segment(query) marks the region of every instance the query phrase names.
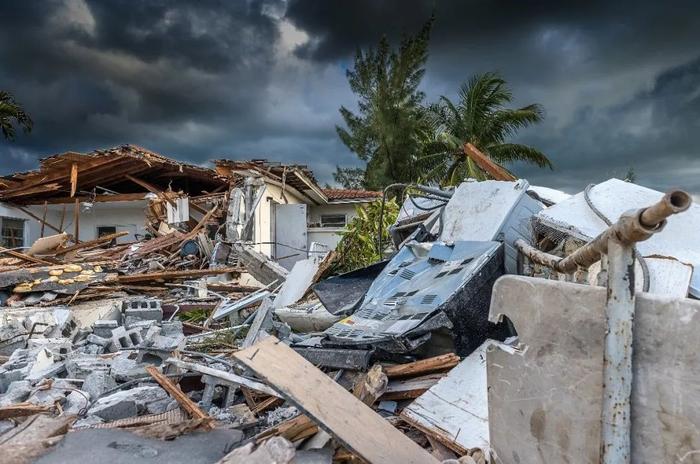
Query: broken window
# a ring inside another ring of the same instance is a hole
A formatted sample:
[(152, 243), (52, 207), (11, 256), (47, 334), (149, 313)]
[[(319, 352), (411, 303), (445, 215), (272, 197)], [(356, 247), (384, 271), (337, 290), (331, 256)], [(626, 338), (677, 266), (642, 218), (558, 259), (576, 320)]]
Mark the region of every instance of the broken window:
[(346, 226), (346, 218), (345, 214), (321, 214), (321, 227), (334, 228), (342, 228)]
[(2, 246), (8, 248), (18, 248), (24, 246), (24, 220), (20, 219), (5, 217), (1, 217)]
[(117, 232), (116, 227), (117, 226), (97, 226), (97, 238), (107, 235), (115, 234)]

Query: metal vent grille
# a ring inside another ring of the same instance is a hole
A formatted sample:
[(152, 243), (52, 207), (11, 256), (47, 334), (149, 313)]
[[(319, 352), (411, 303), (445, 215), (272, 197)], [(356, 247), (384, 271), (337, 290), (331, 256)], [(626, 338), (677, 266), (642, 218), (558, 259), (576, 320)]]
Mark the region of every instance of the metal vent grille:
[(408, 269), (404, 269), (399, 275), (400, 277), (405, 279), (408, 280), (412, 279), (416, 274), (415, 272)]
[(421, 301), (421, 304), (433, 304), (438, 295), (435, 294), (428, 294), (424, 296), (423, 297)]

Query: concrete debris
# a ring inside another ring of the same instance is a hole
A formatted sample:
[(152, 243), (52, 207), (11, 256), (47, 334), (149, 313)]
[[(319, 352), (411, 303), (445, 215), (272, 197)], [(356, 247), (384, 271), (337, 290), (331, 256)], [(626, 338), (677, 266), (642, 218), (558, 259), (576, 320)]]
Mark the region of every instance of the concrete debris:
[[(125, 146), (84, 155), (70, 153), (43, 160), (39, 171), (8, 176), (0, 186), (0, 205), (26, 221), (32, 243), (17, 243), (0, 250), (0, 451), (22, 462), (104, 462), (303, 463), (360, 462), (378, 463), (600, 462), (601, 444), (622, 436), (621, 450), (637, 462), (691, 462), (700, 446), (698, 399), (693, 332), (699, 308), (686, 297), (700, 298), (700, 210), (682, 190), (665, 195), (615, 178), (573, 195), (514, 179), (471, 145), (464, 152), (502, 180), (466, 181), (453, 188), (406, 185), (398, 219), (388, 230), (392, 243), (378, 243), (383, 260), (340, 274), (336, 233), (360, 205), (379, 199), (383, 192), (321, 189), (307, 168), (263, 162), (219, 160), (215, 170), (180, 163), (137, 147)], [(97, 222), (114, 201), (138, 204), (136, 227), (80, 226), (80, 214), (90, 207)], [(619, 403), (628, 412), (608, 423), (604, 390), (622, 385), (635, 385)], [(616, 331), (607, 327), (615, 301), (631, 323)], [(633, 358), (624, 384), (602, 378)], [(627, 336), (619, 353), (633, 353), (613, 363), (621, 333)], [(628, 241), (636, 248), (622, 267), (618, 245), (631, 254)], [(72, 214), (71, 230), (62, 230), (62, 214)], [(110, 173), (116, 161), (125, 174), (120, 180)]]

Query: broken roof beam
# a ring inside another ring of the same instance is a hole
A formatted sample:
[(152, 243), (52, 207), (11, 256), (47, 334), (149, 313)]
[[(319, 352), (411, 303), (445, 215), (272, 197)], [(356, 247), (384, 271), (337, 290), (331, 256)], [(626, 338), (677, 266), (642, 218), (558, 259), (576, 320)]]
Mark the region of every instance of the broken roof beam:
[(463, 147), (464, 154), (470, 159), (476, 163), (478, 167), (489, 174), (494, 180), (509, 181), (514, 181), (518, 179), (506, 170), (506, 169), (496, 163), (470, 143), (466, 143)]
[(160, 198), (165, 201), (169, 203), (174, 207), (177, 207), (175, 201), (155, 186), (143, 180), (133, 176), (128, 173), (125, 177), (131, 181), (142, 187), (147, 189), (150, 192), (156, 194)]

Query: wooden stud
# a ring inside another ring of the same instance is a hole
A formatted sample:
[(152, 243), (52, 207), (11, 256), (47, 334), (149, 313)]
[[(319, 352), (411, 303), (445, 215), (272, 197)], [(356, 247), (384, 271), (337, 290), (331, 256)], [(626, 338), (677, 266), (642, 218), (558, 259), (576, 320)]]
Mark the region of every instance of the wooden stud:
[(45, 231), (46, 219), (48, 207), (48, 204), (45, 200), (44, 205), (43, 214), (43, 218), (41, 222), (40, 237), (43, 238), (44, 236)]
[(74, 220), (74, 241), (76, 244), (79, 243), (79, 226), (80, 206), (80, 202), (78, 198), (75, 198), (74, 215), (73, 222)]

